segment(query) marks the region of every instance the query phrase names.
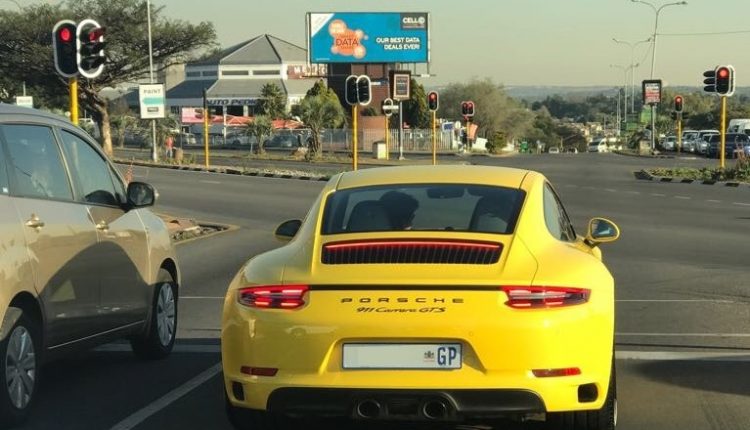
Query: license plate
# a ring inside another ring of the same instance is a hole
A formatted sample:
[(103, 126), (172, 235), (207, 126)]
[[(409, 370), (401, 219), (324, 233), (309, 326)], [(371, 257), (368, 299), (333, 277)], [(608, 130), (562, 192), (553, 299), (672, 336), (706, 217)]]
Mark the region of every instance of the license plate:
[(343, 344), (343, 369), (460, 369), (462, 365), (462, 348), (460, 343), (447, 343), (443, 344)]

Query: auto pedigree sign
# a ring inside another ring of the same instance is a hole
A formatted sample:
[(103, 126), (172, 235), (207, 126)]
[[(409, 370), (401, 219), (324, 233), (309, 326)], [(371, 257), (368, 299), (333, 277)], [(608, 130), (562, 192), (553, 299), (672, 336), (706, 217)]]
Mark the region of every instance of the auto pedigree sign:
[(429, 33), (428, 29), (429, 13), (308, 13), (309, 54), (311, 63), (429, 63)]

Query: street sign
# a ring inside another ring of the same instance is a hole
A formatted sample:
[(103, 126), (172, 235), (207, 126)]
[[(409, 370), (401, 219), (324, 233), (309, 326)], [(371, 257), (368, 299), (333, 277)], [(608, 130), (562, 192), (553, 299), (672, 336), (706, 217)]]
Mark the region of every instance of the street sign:
[(411, 75), (411, 71), (391, 71), (390, 74), (391, 93), (392, 97), (395, 101), (402, 101), (409, 100), (411, 95), (411, 86), (410, 88)]
[(141, 119), (156, 119), (165, 118), (165, 91), (164, 84), (141, 84), (139, 87), (139, 93), (140, 111)]
[(647, 105), (656, 105), (661, 103), (662, 89), (662, 80), (644, 80), (642, 84), (643, 96), (643, 103)]
[(15, 104), (22, 107), (33, 108), (33, 97), (31, 96), (16, 96), (15, 99)]

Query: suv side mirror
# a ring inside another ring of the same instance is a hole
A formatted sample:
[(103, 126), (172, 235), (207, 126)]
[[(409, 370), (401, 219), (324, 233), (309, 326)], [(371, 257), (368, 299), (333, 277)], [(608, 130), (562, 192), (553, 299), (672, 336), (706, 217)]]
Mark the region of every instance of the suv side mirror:
[(615, 242), (620, 236), (620, 228), (613, 222), (603, 218), (594, 218), (590, 220), (585, 241), (591, 246), (596, 246), (603, 243)]
[(295, 220), (286, 221), (279, 225), (275, 231), (275, 236), (278, 240), (283, 241), (289, 241), (294, 238), (297, 233), (302, 225), (302, 220)]
[(132, 182), (128, 184), (127, 193), (128, 206), (132, 208), (140, 208), (153, 206), (156, 202), (158, 195), (157, 191), (149, 184), (141, 182)]

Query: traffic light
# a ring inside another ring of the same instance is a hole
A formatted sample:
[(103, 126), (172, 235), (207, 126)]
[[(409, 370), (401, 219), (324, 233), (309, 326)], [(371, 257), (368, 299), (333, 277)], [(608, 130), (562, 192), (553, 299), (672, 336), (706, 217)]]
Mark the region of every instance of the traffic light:
[(720, 95), (725, 96), (729, 96), (733, 95), (734, 91), (734, 68), (731, 66), (721, 66), (716, 69), (715, 75), (716, 85), (715, 83), (716, 92)]
[(357, 92), (357, 81), (358, 77), (355, 75), (351, 75), (346, 78), (345, 85), (345, 100), (348, 105), (352, 106), (358, 103)]
[(428, 94), (428, 107), (430, 111), (437, 111), (439, 107), (439, 96), (437, 92), (433, 91)]
[(67, 20), (61, 20), (53, 28), (52, 36), (54, 60), (56, 70), (61, 76), (70, 78), (78, 75), (78, 70), (76, 60), (76, 25), (73, 21)]
[(371, 81), (368, 75), (362, 75), (357, 78), (356, 82), (357, 90), (357, 100), (359, 104), (364, 106), (369, 104), (371, 101)]
[(703, 82), (705, 86), (704, 87), (704, 92), (715, 93), (716, 91), (716, 69), (712, 70), (705, 71), (703, 75), (705, 78)]
[(674, 111), (680, 113), (683, 111), (683, 101), (684, 101), (682, 96), (679, 95), (674, 98)]
[(103, 70), (105, 59), (105, 54), (104, 49), (105, 45), (104, 38), (104, 28), (95, 21), (90, 19), (79, 22), (77, 36), (77, 66), (80, 73), (84, 76), (91, 79), (99, 76)]
[(473, 117), (475, 112), (475, 106), (473, 101), (464, 101), (466, 102), (462, 102), (462, 115), (466, 117)]

